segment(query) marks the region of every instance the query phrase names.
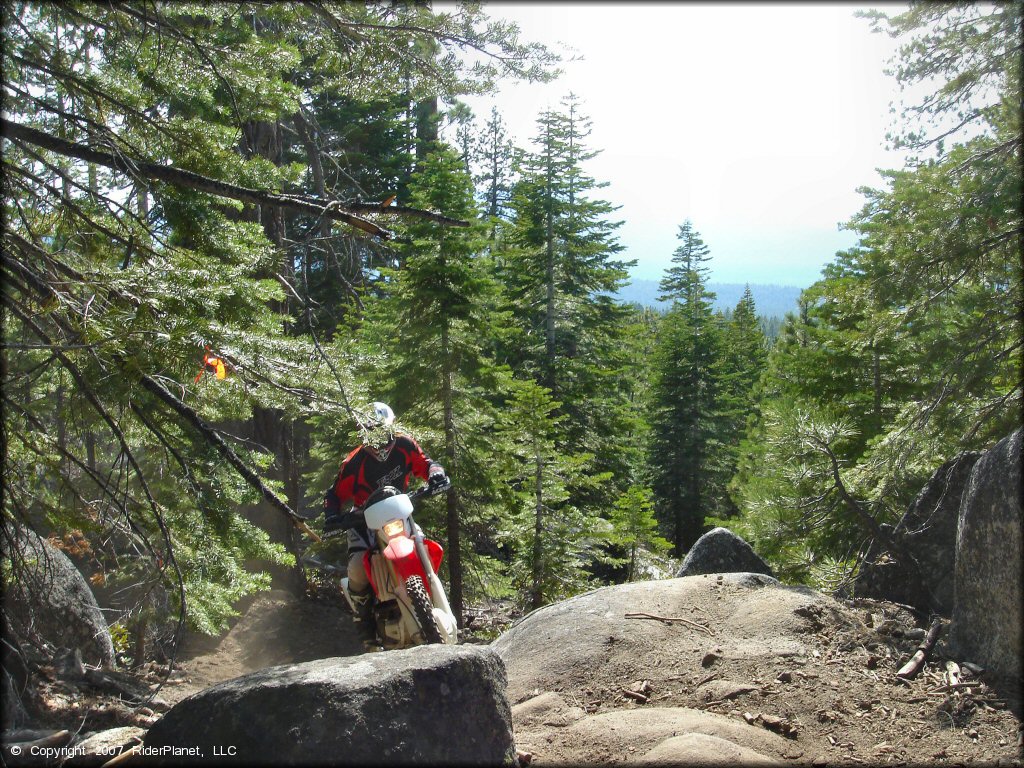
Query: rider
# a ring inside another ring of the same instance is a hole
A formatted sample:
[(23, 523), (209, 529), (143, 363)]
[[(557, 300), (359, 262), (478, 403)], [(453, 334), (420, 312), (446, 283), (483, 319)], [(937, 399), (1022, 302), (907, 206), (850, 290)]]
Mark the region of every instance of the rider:
[[(405, 491), (412, 473), (433, 486), (444, 486), (447, 482), (444, 467), (428, 458), (412, 436), (398, 433), (394, 427), (395, 415), (389, 406), (381, 402), (372, 402), (369, 407), (369, 415), (361, 420), (362, 443), (345, 458), (333, 486), (324, 494), (325, 538), (348, 530), (348, 569), (349, 591), (356, 609), (355, 622), (366, 649), (376, 648), (376, 637), (372, 619), (372, 591), (363, 564), (363, 554), (373, 546), (373, 534), (367, 529), (361, 508), (371, 494), (378, 489), (389, 485)], [(343, 514), (342, 507), (352, 503), (352, 510)]]

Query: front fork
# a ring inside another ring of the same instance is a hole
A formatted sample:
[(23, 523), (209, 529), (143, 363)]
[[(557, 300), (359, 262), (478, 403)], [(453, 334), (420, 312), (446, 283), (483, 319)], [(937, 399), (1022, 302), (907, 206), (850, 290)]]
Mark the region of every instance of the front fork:
[(413, 535), (414, 546), (424, 572), (427, 576), (428, 584), (432, 599), (436, 605), (449, 615), (453, 615), (443, 587), (435, 572), (426, 549), (422, 532)]

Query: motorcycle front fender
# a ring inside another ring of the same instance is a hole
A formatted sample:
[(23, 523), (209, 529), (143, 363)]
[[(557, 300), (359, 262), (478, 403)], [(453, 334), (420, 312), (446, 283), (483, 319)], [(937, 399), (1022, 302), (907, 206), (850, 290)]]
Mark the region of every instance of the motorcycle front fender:
[(414, 542), (406, 536), (399, 536), (390, 540), (383, 552), (384, 556), (392, 563), (402, 582), (414, 575), (420, 576), (429, 592), (430, 584), (416, 554)]

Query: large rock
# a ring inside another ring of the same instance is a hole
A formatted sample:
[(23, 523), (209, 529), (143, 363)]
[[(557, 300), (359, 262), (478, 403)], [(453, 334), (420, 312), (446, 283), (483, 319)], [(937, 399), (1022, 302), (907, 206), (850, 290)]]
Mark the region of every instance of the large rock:
[[(508, 675), (508, 697), (511, 704), (519, 704), (543, 691), (571, 692), (581, 701), (587, 701), (582, 691), (592, 687), (595, 671), (613, 664), (620, 685), (652, 677), (652, 660), (661, 648), (672, 648), (672, 671), (693, 670), (695, 682), (709, 674), (709, 663), (720, 676), (743, 679), (735, 668), (753, 664), (765, 670), (788, 659), (807, 659), (812, 654), (805, 641), (819, 631), (838, 633), (857, 621), (853, 613), (831, 598), (804, 588), (787, 587), (765, 574), (731, 573), (718, 576), (704, 575), (604, 587), (545, 607), (525, 615), (490, 645), (505, 663)], [(684, 617), (693, 624), (667, 623), (652, 617)]]
[(3, 553), (12, 563), (14, 577), (9, 581), (4, 608), (15, 631), (22, 637), (35, 636), (57, 647), (77, 648), (81, 651), (83, 660), (89, 663), (110, 666), (114, 660), (114, 650), (108, 627), (90, 587), (80, 572), (63, 552), (35, 533), (19, 526), (10, 525), (4, 538), (11, 546), (11, 551)]
[(706, 574), (747, 572), (774, 576), (771, 569), (743, 538), (723, 527), (717, 527), (700, 537), (690, 550), (676, 576), (681, 577)]
[[(912, 606), (923, 614), (935, 613), (951, 616), (954, 599), (954, 564), (958, 521), (963, 493), (973, 468), (982, 454), (978, 452), (965, 452), (948, 461), (935, 471), (891, 533), (902, 552), (892, 552), (879, 538), (873, 542), (861, 567), (854, 588), (855, 596), (887, 600)], [(908, 555), (916, 560), (917, 568), (907, 561)]]
[(757, 726), (749, 725), (740, 718), (683, 707), (652, 707), (641, 709), (621, 709), (589, 716), (573, 723), (560, 732), (557, 744), (545, 744), (543, 748), (554, 764), (565, 764), (567, 746), (571, 745), (572, 765), (625, 764), (690, 766), (717, 765), (781, 765), (803, 756), (803, 750), (791, 741)]
[(778, 766), (782, 761), (768, 756), (720, 737), (698, 733), (689, 733), (668, 738), (646, 753), (636, 761), (644, 765), (663, 765), (678, 766), (682, 765), (713, 766), (757, 765)]
[(1021, 467), (1024, 430), (1019, 429), (980, 458), (973, 468), (961, 505), (956, 543), (955, 596), (951, 630), (951, 642), (963, 660), (980, 663), (996, 674), (1017, 682), (1021, 680), (1022, 622), (1022, 492)]
[(177, 704), (148, 731), (145, 749), (162, 749), (169, 764), (217, 760), (248, 765), (369, 765), (373, 764), (496, 765), (511, 763), (515, 756), (504, 664), (490, 648), (436, 645), (348, 658), (334, 658), (264, 669), (207, 689)]

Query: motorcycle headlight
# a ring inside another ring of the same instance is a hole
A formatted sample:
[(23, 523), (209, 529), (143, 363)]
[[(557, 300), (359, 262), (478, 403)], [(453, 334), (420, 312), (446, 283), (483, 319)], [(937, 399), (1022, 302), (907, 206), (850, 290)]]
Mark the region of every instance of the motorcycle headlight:
[(404, 520), (400, 519), (394, 519), (384, 524), (381, 530), (389, 540), (396, 536), (404, 534), (405, 530)]

